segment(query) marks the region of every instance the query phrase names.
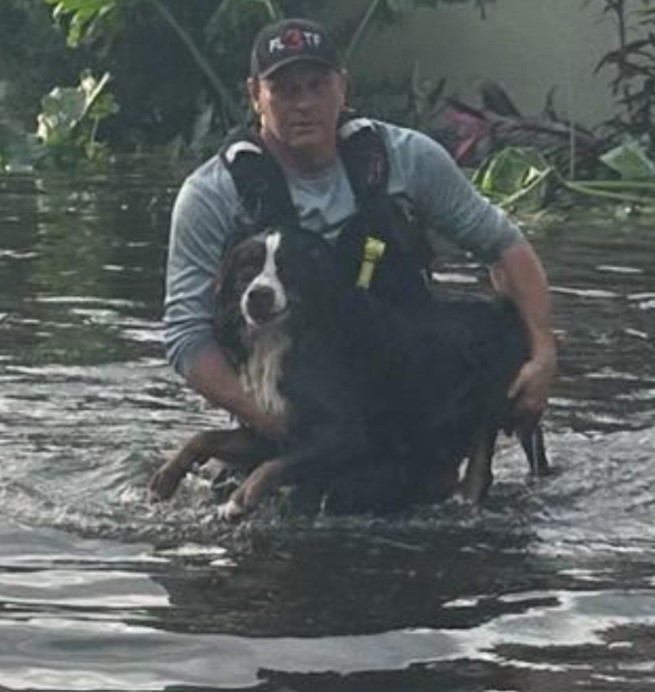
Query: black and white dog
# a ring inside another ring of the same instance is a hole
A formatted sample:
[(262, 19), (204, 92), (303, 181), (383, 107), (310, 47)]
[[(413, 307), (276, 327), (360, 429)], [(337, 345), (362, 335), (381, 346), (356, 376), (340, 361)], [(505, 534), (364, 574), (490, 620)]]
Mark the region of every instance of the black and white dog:
[[(216, 290), (218, 333), (224, 350), (230, 355), (245, 387), (263, 410), (288, 416), (288, 436), (276, 445), (246, 427), (200, 432), (154, 474), (150, 492), (156, 500), (170, 497), (187, 471), (213, 457), (249, 473), (218, 511), (225, 518), (234, 518), (254, 508), (264, 496), (280, 485), (292, 484), (316, 499), (327, 512), (393, 511), (413, 504), (440, 500), (455, 495), (474, 505), (482, 501), (492, 481), (491, 465), (497, 434), (515, 428), (506, 390), (527, 355), (522, 325), (514, 310), (504, 303), (481, 300), (435, 300), (403, 311), (387, 305), (368, 292), (354, 289), (343, 273), (332, 247), (322, 239), (304, 231), (273, 231), (252, 236), (234, 245), (224, 258)], [(518, 432), (532, 471), (541, 474), (548, 470), (541, 430), (539, 426)]]

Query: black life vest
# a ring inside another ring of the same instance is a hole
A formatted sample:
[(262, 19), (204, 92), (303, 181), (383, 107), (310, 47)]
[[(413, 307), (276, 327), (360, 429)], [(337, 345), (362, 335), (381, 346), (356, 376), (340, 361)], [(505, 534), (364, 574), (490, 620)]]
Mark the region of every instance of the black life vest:
[[(357, 212), (340, 233), (335, 245), (339, 260), (349, 281), (360, 289), (369, 291), (391, 302), (403, 304), (421, 302), (429, 298), (426, 268), (427, 247), (404, 209), (388, 194), (389, 162), (385, 144), (375, 124), (368, 119), (349, 116), (340, 121), (338, 132), (338, 147), (356, 202)], [(301, 225), (282, 169), (255, 132), (240, 129), (227, 137), (220, 151), (221, 159), (231, 174), (242, 203), (254, 222), (252, 233), (269, 228), (296, 228)]]

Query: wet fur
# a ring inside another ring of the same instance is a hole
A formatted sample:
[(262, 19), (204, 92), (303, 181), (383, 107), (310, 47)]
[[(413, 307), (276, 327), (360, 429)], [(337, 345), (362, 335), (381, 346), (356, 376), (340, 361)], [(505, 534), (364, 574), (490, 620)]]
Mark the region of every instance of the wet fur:
[(274, 324), (263, 327), (258, 333), (251, 336), (248, 357), (240, 367), (240, 380), (245, 391), (254, 398), (260, 408), (268, 413), (282, 415), (287, 412), (287, 401), (280, 391), (280, 384), (283, 378), (283, 361), (291, 345), (291, 339), (284, 324)]
[[(505, 303), (476, 300), (436, 301), (427, 306), (396, 310), (345, 282), (327, 244), (304, 233), (290, 233), (272, 242), (270, 234), (252, 237), (231, 249), (222, 265), (217, 286), (217, 330), (247, 389), (265, 410), (289, 415), (288, 439), (276, 446), (247, 428), (199, 433), (154, 476), (151, 486), (156, 496), (168, 497), (187, 470), (213, 456), (249, 474), (219, 511), (227, 519), (251, 510), (278, 485), (292, 483), (329, 512), (393, 511), (416, 503), (440, 500), (454, 495), (471, 504), (481, 503), (492, 481), (491, 465), (497, 432), (513, 429), (512, 412), (506, 397), (508, 385), (527, 355), (522, 326), (516, 313)], [(545, 472), (548, 466), (539, 426), (519, 434), (533, 472)], [(264, 290), (251, 307), (260, 313), (260, 324), (248, 314), (246, 294), (256, 285)], [(460, 479), (462, 460), (469, 460)]]

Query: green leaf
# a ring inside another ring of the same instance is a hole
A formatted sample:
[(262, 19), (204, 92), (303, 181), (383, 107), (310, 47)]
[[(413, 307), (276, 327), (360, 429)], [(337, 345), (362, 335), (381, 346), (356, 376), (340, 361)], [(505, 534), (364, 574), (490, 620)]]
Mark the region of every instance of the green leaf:
[(106, 93), (99, 96), (88, 109), (88, 117), (94, 120), (99, 121), (116, 114), (120, 109), (112, 93)]
[(112, 95), (103, 91), (111, 78), (107, 72), (98, 80), (87, 70), (81, 76), (80, 83), (75, 87), (57, 87), (42, 98), (42, 110), (37, 119), (38, 125), (36, 137), (42, 146), (46, 162), (61, 167), (73, 167), (83, 161), (101, 162), (107, 156), (107, 149), (105, 145), (94, 140), (99, 122), (117, 111), (118, 107)]
[(119, 23), (117, 19), (120, 10), (126, 7), (130, 0), (44, 0), (48, 4), (53, 5), (52, 16), (56, 23), (61, 25), (63, 19), (68, 18), (67, 44), (72, 47), (76, 47), (82, 42), (89, 39), (101, 24), (110, 30), (114, 30)]
[(537, 150), (530, 148), (509, 147), (503, 150), (486, 161), (474, 174), (473, 181), (482, 193), (503, 206), (511, 206), (525, 212), (533, 212), (542, 208), (545, 203), (549, 190), (551, 168)]
[(603, 163), (616, 172), (625, 180), (651, 180), (655, 178), (655, 165), (649, 157), (642, 146), (636, 141), (631, 139), (619, 146), (612, 149), (601, 156), (600, 158)]
[(55, 87), (51, 92), (42, 98), (42, 110), (38, 117), (38, 128), (37, 135), (45, 144), (63, 138), (74, 128), (81, 118), (85, 110), (85, 98), (83, 93), (76, 88), (66, 87)]
[[(38, 117), (38, 125), (37, 136), (43, 143), (48, 144), (62, 141), (67, 138), (87, 114), (109, 80), (109, 74), (105, 73), (100, 80), (97, 80), (87, 71), (82, 76), (80, 83), (77, 87), (56, 87), (42, 98), (42, 110)], [(107, 114), (114, 112), (109, 107)], [(96, 120), (101, 116), (95, 115)]]

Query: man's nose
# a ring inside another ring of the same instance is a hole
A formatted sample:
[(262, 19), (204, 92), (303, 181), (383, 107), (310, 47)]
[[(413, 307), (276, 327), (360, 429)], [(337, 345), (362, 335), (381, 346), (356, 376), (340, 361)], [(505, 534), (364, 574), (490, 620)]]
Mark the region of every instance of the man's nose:
[(302, 109), (311, 107), (314, 103), (315, 99), (314, 91), (309, 86), (303, 87), (302, 86), (297, 88), (295, 95), (294, 93), (295, 99), (294, 97), (295, 106)]

